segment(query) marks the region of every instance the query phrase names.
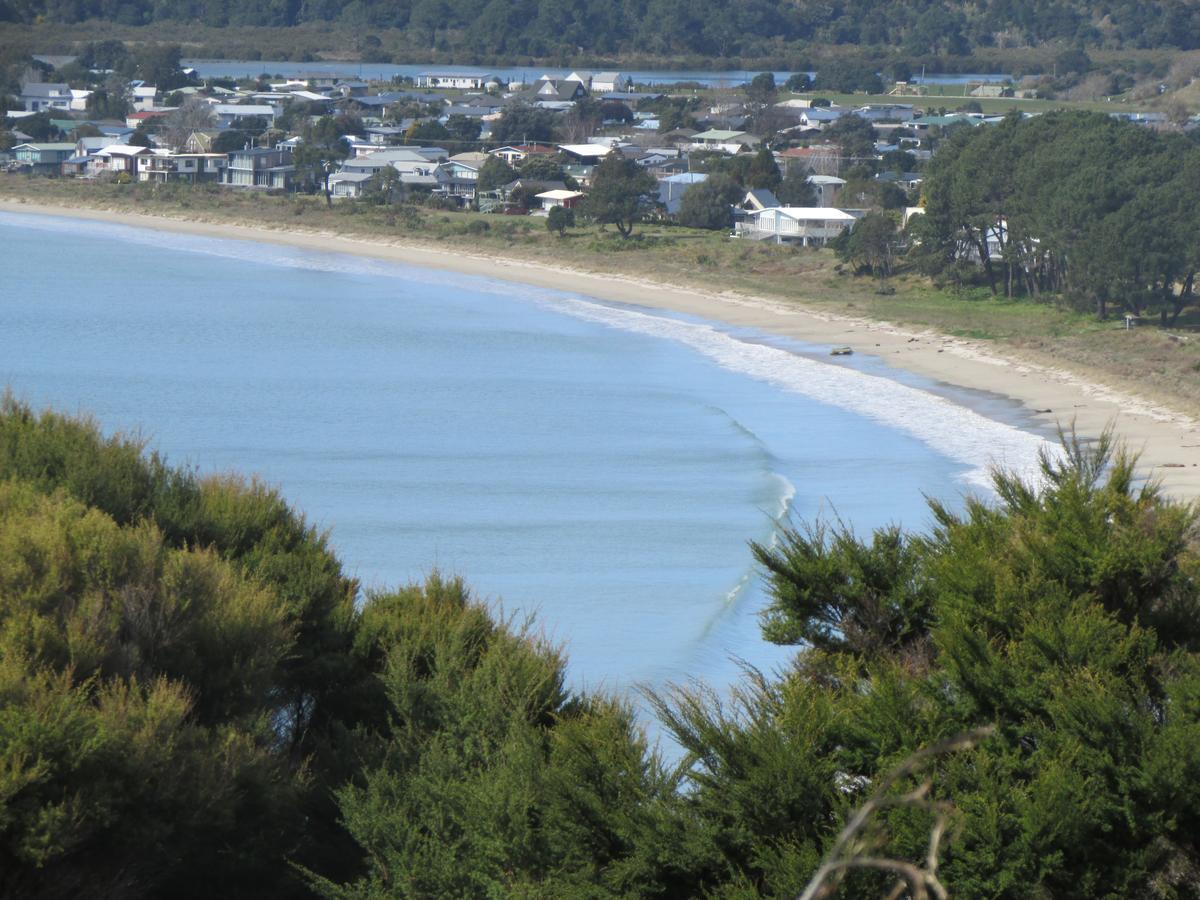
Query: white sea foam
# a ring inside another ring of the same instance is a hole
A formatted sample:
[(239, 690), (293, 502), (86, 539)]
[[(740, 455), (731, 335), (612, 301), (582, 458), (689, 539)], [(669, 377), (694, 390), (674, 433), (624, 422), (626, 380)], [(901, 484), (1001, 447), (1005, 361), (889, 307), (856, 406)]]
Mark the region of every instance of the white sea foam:
[(991, 419), (936, 394), (890, 379), (803, 357), (783, 349), (742, 340), (709, 323), (684, 320), (590, 301), (584, 298), (542, 296), (541, 300), (578, 318), (683, 343), (712, 359), (723, 367), (775, 385), (787, 391), (839, 407), (915, 437), (943, 455), (970, 468), (964, 478), (979, 487), (990, 487), (990, 469), (1000, 467), (1031, 479), (1037, 477), (1039, 452), (1044, 449), (1054, 452), (1054, 446), (1039, 436)]
[(742, 340), (707, 322), (691, 321), (496, 280), (333, 253), (315, 253), (273, 244), (203, 237), (47, 216), (0, 213), (0, 223), (51, 231), (66, 231), (195, 253), (204, 253), (254, 263), (369, 276), (399, 276), (410, 282), (447, 286), (462, 285), (476, 291), (528, 297), (571, 316), (611, 327), (683, 343), (724, 367), (817, 401), (837, 406), (912, 436), (943, 455), (967, 467), (966, 481), (984, 488), (990, 487), (989, 470), (998, 466), (1031, 479), (1037, 476), (1039, 451), (1057, 449), (1044, 438), (987, 417), (933, 393), (883, 377), (807, 358), (780, 348)]

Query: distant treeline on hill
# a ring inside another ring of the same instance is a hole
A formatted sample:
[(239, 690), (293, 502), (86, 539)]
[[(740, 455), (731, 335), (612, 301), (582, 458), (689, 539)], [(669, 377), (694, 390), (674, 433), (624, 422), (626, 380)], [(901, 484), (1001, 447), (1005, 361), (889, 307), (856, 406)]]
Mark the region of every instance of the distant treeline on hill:
[(964, 55), (980, 48), (1036, 46), (1047, 43), (1113, 47), (1194, 49), (1200, 46), (1200, 3), (1195, 0), (1121, 0), (1091, 4), (1076, 0), (1042, 3), (1023, 0), (929, 3), (924, 0), (855, 0), (822, 4), (809, 0), (501, 0), (113, 0), (0, 0), (0, 21), (72, 23), (98, 19), (130, 26), (165, 21), (196, 21), (212, 26), (289, 26), (332, 21), (363, 28), (400, 28), (412, 31), (413, 45), (491, 54), (607, 53), (702, 54), (711, 56), (766, 55), (812, 43), (896, 47), (911, 55), (937, 54)]

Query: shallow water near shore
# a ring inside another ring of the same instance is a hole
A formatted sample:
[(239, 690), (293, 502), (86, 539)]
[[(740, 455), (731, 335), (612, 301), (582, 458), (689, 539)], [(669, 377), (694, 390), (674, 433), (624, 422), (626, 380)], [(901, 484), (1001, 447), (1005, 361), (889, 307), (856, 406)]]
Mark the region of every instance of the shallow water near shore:
[(94, 414), (106, 431), (140, 431), (173, 462), (193, 464), (203, 473), (231, 470), (258, 475), (324, 529), (347, 567), (369, 589), (420, 579), (433, 567), (465, 577), (479, 595), (513, 612), (537, 612), (539, 626), (567, 648), (573, 684), (616, 688), (697, 678), (724, 687), (738, 675), (735, 657), (769, 670), (792, 655), (760, 640), (757, 613), (765, 602), (746, 541), (769, 539), (783, 515), (840, 517), (861, 532), (893, 521), (918, 530), (928, 523), (923, 494), (949, 500), (981, 487), (991, 461), (1028, 470), (1043, 439), (957, 404), (915, 378), (889, 379), (866, 357), (835, 365), (820, 358), (827, 351), (694, 319), (503, 282), (341, 255), (50, 217), (0, 213), (0, 236), (11, 266), (0, 304), (0, 381), (33, 405)]

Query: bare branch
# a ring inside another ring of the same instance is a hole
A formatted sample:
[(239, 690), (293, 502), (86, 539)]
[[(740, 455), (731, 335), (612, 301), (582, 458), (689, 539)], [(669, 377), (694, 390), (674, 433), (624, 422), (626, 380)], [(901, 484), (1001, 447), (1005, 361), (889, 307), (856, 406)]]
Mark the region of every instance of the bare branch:
[[(898, 797), (886, 796), (896, 783), (913, 774), (930, 760), (949, 753), (975, 747), (995, 731), (993, 724), (937, 742), (912, 754), (882, 779), (866, 802), (859, 807), (841, 831), (826, 858), (801, 895), (800, 900), (815, 900), (833, 895), (848, 869), (862, 868), (897, 872), (902, 880), (887, 896), (898, 899), (905, 888), (911, 891), (913, 900), (926, 900), (931, 892), (939, 900), (946, 900), (948, 893), (937, 876), (939, 851), (954, 808), (948, 802), (929, 799), (933, 779), (927, 778), (916, 788)], [(927, 810), (936, 813), (923, 869), (907, 861), (865, 855), (860, 834), (871, 819), (880, 809), (893, 806), (908, 806)]]

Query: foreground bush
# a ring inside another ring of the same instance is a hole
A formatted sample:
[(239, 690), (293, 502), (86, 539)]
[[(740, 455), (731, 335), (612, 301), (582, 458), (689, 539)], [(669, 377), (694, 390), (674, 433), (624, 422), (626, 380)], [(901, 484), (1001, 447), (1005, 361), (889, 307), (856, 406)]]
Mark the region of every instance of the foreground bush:
[(1041, 490), (998, 474), (996, 504), (969, 501), (961, 513), (934, 503), (934, 528), (924, 537), (884, 528), (865, 541), (843, 530), (800, 525), (755, 550), (770, 587), (765, 635), (799, 647), (793, 667), (772, 677), (751, 672), (728, 698), (691, 686), (648, 696), (684, 756), (674, 767), (651, 751), (627, 703), (567, 689), (563, 656), (524, 624), (496, 618), (453, 579), (360, 598), (324, 541), (270, 489), (234, 478), (201, 479), (87, 423), (32, 411), (8, 399), (0, 410), (0, 896), (257, 896), (728, 897), (799, 895), (850, 814), (913, 751), (971, 732), (988, 735), (897, 780), (890, 796), (921, 796), (923, 803), (881, 802), (860, 844), (877, 865), (845, 875), (844, 896), (884, 896), (895, 882), (879, 860), (925, 864), (931, 828), (945, 814), (950, 824), (936, 858), (937, 876), (955, 897), (1185, 897), (1200, 894), (1200, 678), (1195, 511), (1134, 482), (1132, 462), (1106, 440), (1046, 462)]

